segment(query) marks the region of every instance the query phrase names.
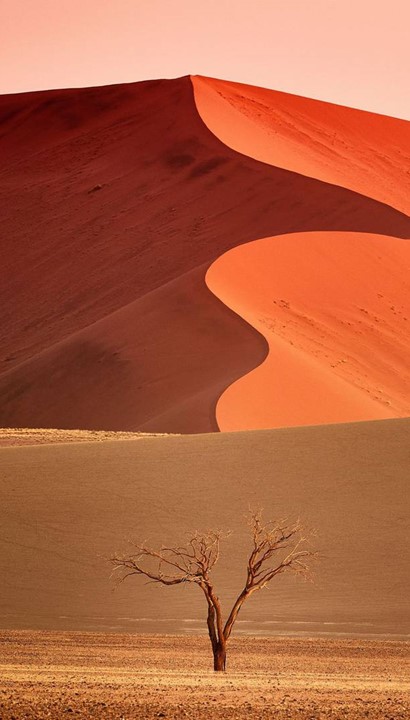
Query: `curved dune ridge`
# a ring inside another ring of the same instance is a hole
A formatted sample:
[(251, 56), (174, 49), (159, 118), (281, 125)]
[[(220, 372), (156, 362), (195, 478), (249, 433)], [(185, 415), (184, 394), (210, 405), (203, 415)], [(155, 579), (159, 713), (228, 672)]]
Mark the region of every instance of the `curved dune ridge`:
[(201, 117), (212, 132), (231, 148), (261, 161), (353, 190), (394, 207), (408, 215), (410, 211), (410, 123), (406, 121), (272, 90), (195, 75), (193, 82), (196, 103)]
[[(339, 422), (406, 416), (410, 414), (410, 378), (408, 369), (410, 350), (408, 323), (410, 319), (409, 290), (410, 245), (394, 237), (356, 233), (325, 232), (292, 234), (258, 240), (231, 250), (213, 264), (206, 275), (207, 286), (227, 305), (262, 333), (269, 344), (269, 355), (262, 365), (229, 387), (217, 402), (217, 420), (221, 430), (230, 430)], [(198, 109), (205, 124), (229, 147), (259, 160), (362, 193), (408, 213), (410, 193), (409, 158), (410, 126), (407, 122), (282, 93), (203, 77), (194, 77), (193, 82)]]
[(232, 249), (216, 261), (207, 272), (206, 281), (212, 292), (265, 336), (269, 344), (269, 355), (262, 365), (227, 389), (217, 404), (217, 420), (221, 430), (236, 430), (410, 416), (410, 274), (410, 244), (405, 240), (369, 234), (324, 232), (294, 234), (267, 238)]
[(0, 97), (0, 203), (3, 209), (2, 228), (3, 261), (0, 288), (0, 424), (5, 427), (20, 427), (159, 432), (206, 432), (218, 430), (214, 407), (225, 389), (262, 363), (268, 351), (266, 338), (209, 292), (204, 276), (214, 261), (235, 246), (268, 236), (317, 231), (367, 232), (409, 238), (410, 220), (400, 211), (357, 192), (240, 154), (214, 135), (198, 114), (190, 77), (167, 81), (154, 81), (119, 86), (52, 91)]

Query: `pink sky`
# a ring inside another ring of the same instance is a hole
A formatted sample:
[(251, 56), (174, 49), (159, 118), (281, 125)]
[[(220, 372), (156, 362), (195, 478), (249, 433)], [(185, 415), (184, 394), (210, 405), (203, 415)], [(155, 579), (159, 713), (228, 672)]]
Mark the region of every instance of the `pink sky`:
[(59, 87), (96, 85), (193, 74), (201, 74), (263, 86), (410, 119), (409, 77), (410, 73), (410, 0), (228, 0), (0, 0), (0, 93)]

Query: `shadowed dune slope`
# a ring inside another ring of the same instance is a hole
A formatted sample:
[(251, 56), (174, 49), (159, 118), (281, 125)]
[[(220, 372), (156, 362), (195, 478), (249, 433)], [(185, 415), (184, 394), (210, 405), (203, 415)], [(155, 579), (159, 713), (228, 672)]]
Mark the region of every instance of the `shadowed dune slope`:
[(197, 106), (202, 118), (211, 131), (233, 149), (262, 161), (351, 189), (390, 205), (410, 215), (410, 177), (408, 171), (410, 163), (410, 122), (272, 90), (195, 75), (193, 81)]
[[(269, 235), (317, 230), (334, 230), (381, 233), (405, 238), (410, 236), (410, 222), (402, 213), (356, 193), (245, 157), (227, 147), (208, 130), (197, 113), (190, 78), (111, 87), (47, 92), (0, 97), (0, 151), (4, 159), (0, 173), (0, 201), (2, 205), (2, 275), (0, 289), (1, 425), (72, 428), (199, 432), (215, 429), (214, 407), (223, 388), (261, 362), (267, 347), (264, 338), (213, 299), (207, 298), (203, 277), (210, 263), (233, 246)], [(199, 374), (200, 360), (206, 366), (203, 378)]]
[(0, 603), (0, 625), (5, 628), (91, 629), (165, 632), (204, 631), (205, 603), (197, 587), (162, 588), (131, 578), (113, 593), (105, 557), (126, 547), (128, 538), (145, 539), (153, 544), (183, 542), (186, 529), (231, 528), (234, 534), (225, 542), (215, 580), (225, 608), (243, 585), (248, 541), (244, 518), (249, 506), (264, 506), (267, 516), (300, 516), (306, 526), (318, 529), (315, 545), (323, 556), (316, 567), (314, 584), (282, 576), (243, 606), (237, 631), (267, 634), (280, 631), (304, 633), (408, 634), (409, 546), (408, 444), (410, 419), (353, 424), (160, 438), (1, 448), (0, 569), (2, 584)]
[(230, 430), (377, 419), (410, 416), (410, 279), (410, 242), (395, 238), (368, 234), (323, 232), (292, 234), (263, 239), (230, 250), (211, 266), (206, 277), (207, 285), (226, 305), (237, 312), (265, 336), (269, 344), (269, 355), (262, 365), (227, 389), (218, 402), (217, 419), (220, 430)]
[[(5, 425), (11, 425), (16, 416), (24, 426), (29, 425), (35, 406), (37, 423), (42, 427), (58, 427), (63, 416), (65, 426), (108, 428), (115, 430), (132, 427), (160, 432), (199, 432), (202, 428), (217, 430), (215, 415), (215, 400), (238, 375), (245, 374), (266, 357), (267, 345), (260, 334), (248, 343), (249, 327), (238, 315), (229, 316), (225, 308), (207, 289), (204, 282), (204, 268), (198, 268), (131, 303), (37, 355), (34, 361), (28, 361), (5, 374), (0, 380), (3, 398), (2, 418)], [(47, 403), (42, 402), (46, 394)]]

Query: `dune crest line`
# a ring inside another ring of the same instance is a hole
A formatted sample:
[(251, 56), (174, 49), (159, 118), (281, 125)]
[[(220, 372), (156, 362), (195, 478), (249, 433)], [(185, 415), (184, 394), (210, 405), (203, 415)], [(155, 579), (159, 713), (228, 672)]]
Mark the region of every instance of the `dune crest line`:
[(196, 104), (200, 115), (207, 126), (220, 140), (233, 149), (257, 160), (355, 191), (384, 203), (409, 215), (410, 211), (410, 176), (408, 172), (408, 149), (410, 145), (410, 123), (406, 121), (273, 90), (195, 75), (192, 79)]

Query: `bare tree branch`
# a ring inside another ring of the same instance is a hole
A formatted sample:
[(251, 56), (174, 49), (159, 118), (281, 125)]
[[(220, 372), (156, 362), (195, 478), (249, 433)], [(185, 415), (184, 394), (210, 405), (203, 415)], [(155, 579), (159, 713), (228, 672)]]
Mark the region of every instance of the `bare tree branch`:
[(262, 523), (262, 511), (251, 513), (249, 522), (253, 544), (253, 549), (248, 559), (247, 574), (245, 585), (234, 604), (223, 630), (225, 641), (229, 639), (234, 624), (241, 608), (246, 599), (256, 591), (265, 587), (277, 575), (289, 570), (297, 574), (307, 577), (309, 572), (309, 565), (302, 558), (313, 558), (317, 554), (305, 547), (308, 540), (304, 535), (300, 521), (288, 524), (287, 521)]
[(196, 533), (188, 542), (187, 547), (172, 547), (162, 546), (160, 550), (156, 550), (144, 544), (134, 544), (134, 552), (130, 555), (118, 555), (111, 557), (110, 561), (114, 566), (114, 571), (119, 573), (120, 581), (133, 574), (146, 576), (155, 582), (170, 585), (186, 582), (194, 582), (200, 585), (209, 575), (219, 556), (219, 545), (221, 536), (221, 532), (211, 531), (203, 535)]

